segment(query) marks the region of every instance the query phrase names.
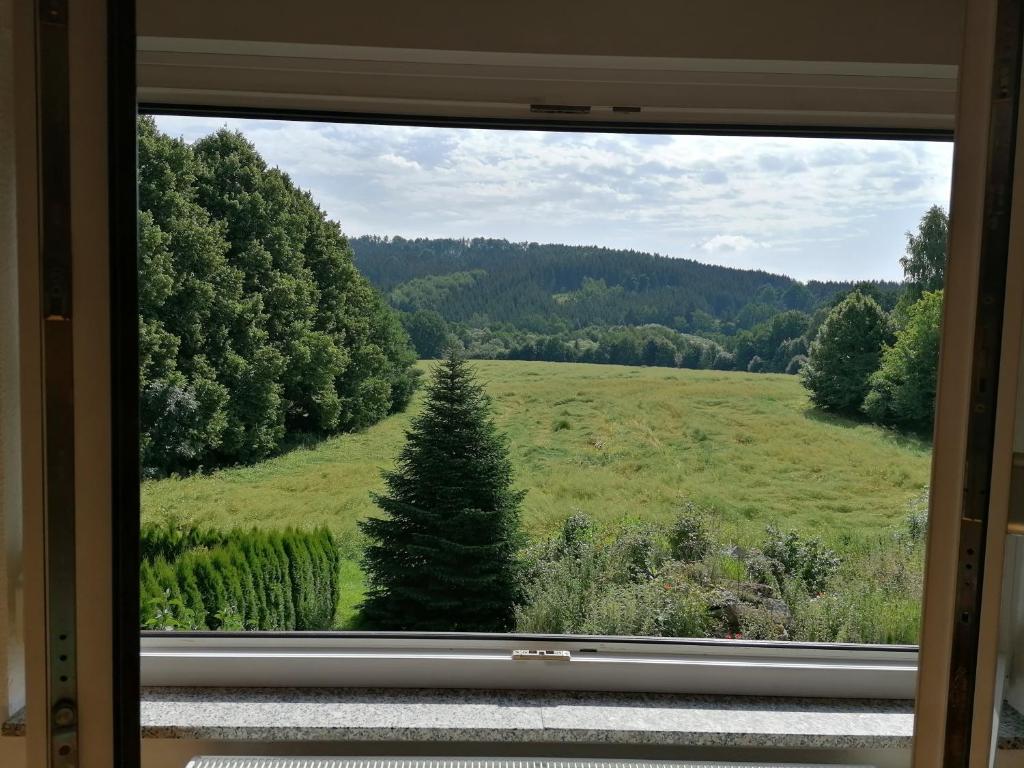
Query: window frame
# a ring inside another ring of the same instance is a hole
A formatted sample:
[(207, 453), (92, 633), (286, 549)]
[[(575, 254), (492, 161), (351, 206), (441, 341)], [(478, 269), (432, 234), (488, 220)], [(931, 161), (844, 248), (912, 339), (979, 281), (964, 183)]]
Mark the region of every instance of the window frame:
[[(144, 632), (141, 638), (141, 673), (144, 686), (462, 688), (602, 691), (685, 694), (894, 699), (913, 699), (917, 679), (917, 648), (908, 646), (746, 642), (723, 640), (526, 635), (470, 635), (458, 633), (288, 633)], [(568, 651), (572, 657), (556, 660), (516, 659), (516, 650)]]
[[(249, 686), (540, 689), (845, 698), (914, 699), (916, 690), (919, 647), (914, 645), (816, 643), (677, 638), (510, 634), (356, 632), (189, 632), (140, 630), (142, 686), (244, 687)], [(559, 117), (517, 118), (373, 113), (152, 102), (141, 102), (137, 114), (411, 126), (565, 132), (937, 141), (952, 142), (954, 132), (937, 128), (902, 129), (792, 125), (663, 123), (636, 121), (634, 114), (620, 120), (576, 120)], [(569, 650), (571, 661), (513, 660), (513, 650)], [(136, 380), (137, 372), (115, 369), (114, 380)], [(132, 332), (115, 323), (115, 334)], [(119, 444), (138, 437), (121, 434)]]

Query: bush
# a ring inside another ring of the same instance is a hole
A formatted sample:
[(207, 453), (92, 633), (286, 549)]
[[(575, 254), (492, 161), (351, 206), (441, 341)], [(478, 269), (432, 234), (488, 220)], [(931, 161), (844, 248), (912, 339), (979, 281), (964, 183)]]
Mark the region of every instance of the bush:
[(611, 530), (603, 529), (584, 513), (577, 513), (566, 519), (558, 535), (529, 547), (523, 556), (524, 600), (516, 609), (516, 630), (526, 632), (613, 635), (644, 635), (686, 637), (704, 637), (717, 632), (717, 623), (710, 613), (708, 588), (694, 570), (700, 566), (669, 560), (668, 531), (661, 526), (624, 521)]
[(791, 358), (785, 369), (785, 374), (796, 375), (801, 372), (808, 361), (808, 357), (803, 354), (798, 354)]
[(220, 532), (164, 523), (143, 528), (144, 553), (175, 551), (175, 563), (172, 567), (162, 553), (143, 559), (140, 566), (141, 616), (143, 629), (263, 630), (267, 631), (318, 630), (331, 629), (339, 593), (338, 575), (340, 560), (332, 534), (324, 528), (312, 531), (287, 530), (283, 532), (253, 530)]
[(674, 559), (686, 562), (692, 562), (701, 560), (711, 551), (712, 541), (706, 529), (705, 522), (701, 513), (691, 502), (687, 502), (684, 511), (678, 515), (670, 527), (668, 535), (671, 555)]
[(908, 503), (908, 511), (905, 519), (904, 530), (900, 533), (912, 546), (924, 541), (927, 534), (929, 511), (929, 489), (926, 485), (919, 494)]
[(644, 582), (653, 579), (667, 558), (667, 552), (659, 532), (655, 526), (642, 524), (628, 524), (622, 526), (608, 548), (608, 554), (612, 561), (611, 565), (620, 580), (632, 582)]
[(764, 561), (754, 557), (748, 566), (751, 578), (761, 583), (772, 584), (767, 578), (766, 570), (770, 573), (781, 592), (787, 579), (797, 579), (811, 595), (822, 593), (840, 566), (840, 561), (835, 552), (827, 548), (817, 538), (805, 539), (795, 532), (783, 532), (774, 526), (768, 526), (766, 539), (760, 551)]

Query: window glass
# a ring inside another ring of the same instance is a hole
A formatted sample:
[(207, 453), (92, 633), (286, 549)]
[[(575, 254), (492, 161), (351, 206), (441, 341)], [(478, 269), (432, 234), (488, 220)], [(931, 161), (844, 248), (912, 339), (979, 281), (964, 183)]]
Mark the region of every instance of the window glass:
[(952, 146), (941, 142), (489, 130), (162, 116), (139, 118), (140, 357), (143, 629), (163, 630), (347, 630), (512, 632), (912, 644), (918, 640)]

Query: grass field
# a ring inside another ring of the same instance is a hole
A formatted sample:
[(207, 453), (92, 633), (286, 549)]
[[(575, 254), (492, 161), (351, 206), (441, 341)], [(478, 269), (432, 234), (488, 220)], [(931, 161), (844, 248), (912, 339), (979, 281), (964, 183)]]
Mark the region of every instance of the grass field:
[[(796, 376), (518, 361), (477, 361), (472, 364), (494, 400), (496, 422), (508, 435), (518, 487), (527, 489), (522, 518), (529, 534), (549, 534), (571, 513), (581, 510), (607, 522), (629, 517), (665, 521), (687, 501), (713, 509), (720, 537), (743, 544), (755, 542), (768, 523), (818, 536), (841, 549), (903, 519), (907, 504), (928, 481), (930, 445), (871, 425), (832, 417), (813, 410)], [(340, 537), (350, 558), (357, 557), (359, 542), (356, 520), (378, 513), (369, 492), (381, 489), (380, 470), (390, 467), (403, 442), (403, 432), (421, 402), (417, 397), (409, 410), (360, 433), (332, 438), (249, 467), (142, 483), (143, 520), (174, 518), (225, 527), (329, 525)], [(350, 617), (358, 600), (361, 573), (352, 561), (343, 567), (346, 599), (338, 614)]]

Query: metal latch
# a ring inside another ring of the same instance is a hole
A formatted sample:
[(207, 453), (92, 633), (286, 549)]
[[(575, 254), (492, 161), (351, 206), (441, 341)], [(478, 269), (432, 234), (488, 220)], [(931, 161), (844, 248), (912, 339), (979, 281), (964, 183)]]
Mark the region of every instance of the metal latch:
[(585, 115), (591, 113), (591, 107), (586, 105), (543, 104), (530, 104), (530, 111), (533, 113), (548, 114), (560, 114)]
[(533, 660), (547, 661), (566, 662), (571, 661), (571, 652), (567, 650), (538, 649), (534, 650), (522, 649), (522, 650), (512, 650), (512, 659), (524, 661)]

